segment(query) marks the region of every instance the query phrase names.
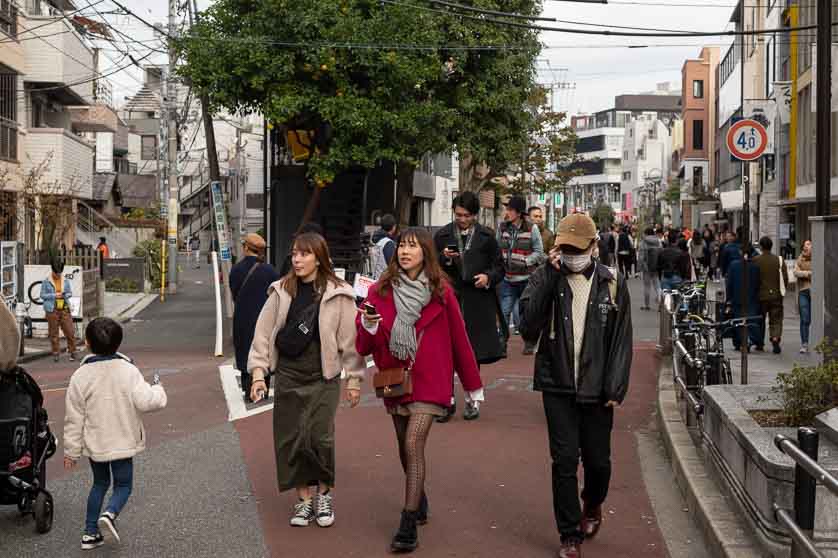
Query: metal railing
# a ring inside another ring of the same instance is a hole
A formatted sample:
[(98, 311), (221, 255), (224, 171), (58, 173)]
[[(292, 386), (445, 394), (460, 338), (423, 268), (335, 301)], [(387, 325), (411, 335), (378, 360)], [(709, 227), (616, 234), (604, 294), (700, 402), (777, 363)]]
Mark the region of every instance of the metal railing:
[(775, 446), (795, 462), (794, 487), (794, 510), (783, 509), (775, 502), (773, 507), (777, 521), (787, 528), (792, 539), (791, 558), (823, 558), (823, 554), (816, 548), (812, 536), (814, 531), (817, 483), (819, 483), (830, 491), (833, 495), (838, 496), (838, 479), (818, 464), (819, 432), (809, 427), (799, 427), (796, 442), (778, 433), (774, 440)]

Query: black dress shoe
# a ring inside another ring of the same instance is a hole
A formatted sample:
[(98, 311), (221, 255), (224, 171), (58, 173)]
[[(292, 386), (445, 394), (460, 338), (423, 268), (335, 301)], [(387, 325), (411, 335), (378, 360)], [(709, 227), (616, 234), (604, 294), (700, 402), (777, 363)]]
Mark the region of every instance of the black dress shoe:
[(413, 551), (418, 547), (417, 518), (418, 512), (414, 511), (402, 510), (400, 526), (391, 543), (391, 551), (395, 553), (408, 553)]

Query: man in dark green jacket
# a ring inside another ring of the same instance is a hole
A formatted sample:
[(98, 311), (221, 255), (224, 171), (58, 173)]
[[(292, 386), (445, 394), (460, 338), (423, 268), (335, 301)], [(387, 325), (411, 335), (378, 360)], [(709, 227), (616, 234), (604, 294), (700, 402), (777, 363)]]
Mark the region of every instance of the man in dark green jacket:
[[(595, 223), (585, 214), (571, 214), (560, 221), (555, 250), (551, 250), (549, 263), (543, 265), (533, 274), (520, 302), (521, 334), (530, 344), (540, 340), (535, 362), (534, 389), (542, 392), (549, 437), (552, 465), (554, 511), (561, 540), (560, 558), (578, 558), (582, 541), (596, 535), (602, 523), (602, 505), (607, 495), (611, 473), (610, 455), (614, 408), (621, 404), (627, 392), (632, 355), (632, 331), (629, 292), (624, 276), (615, 278), (611, 271), (591, 257), (597, 237)], [(580, 453), (584, 469), (584, 509), (580, 509), (577, 474)]]
[(767, 314), (770, 324), (770, 340), (772, 344), (774, 354), (781, 353), (781, 342), (784, 312), (783, 300), (788, 284), (788, 272), (784, 260), (780, 257), (771, 253), (774, 242), (767, 236), (760, 239), (761, 255), (754, 258), (754, 263), (759, 267), (760, 273), (759, 295), (761, 320), (759, 337), (760, 347), (764, 342), (766, 326), (765, 321)]

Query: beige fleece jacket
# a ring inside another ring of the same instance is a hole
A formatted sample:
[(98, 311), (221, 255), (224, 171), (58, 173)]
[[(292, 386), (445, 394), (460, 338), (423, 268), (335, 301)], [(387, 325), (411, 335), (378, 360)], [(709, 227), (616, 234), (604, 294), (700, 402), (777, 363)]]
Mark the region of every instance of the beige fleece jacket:
[(90, 363), (91, 356), (87, 356), (77, 371), (72, 375), (66, 395), (66, 413), (64, 427), (64, 453), (75, 460), (84, 455), (97, 462), (104, 462), (133, 457), (146, 448), (146, 435), (140, 414), (165, 408), (167, 397), (162, 385), (151, 386), (144, 379), (137, 367), (127, 360), (120, 358)]
[[(342, 283), (338, 286), (329, 284), (320, 301), (319, 328), (321, 350), (322, 372), (325, 379), (335, 378), (345, 369), (348, 378), (346, 386), (350, 389), (359, 389), (366, 368), (364, 359), (357, 353), (355, 345), (356, 333), (355, 319), (356, 315), (355, 296), (353, 289), (347, 283)], [(269, 288), (269, 295), (258, 319), (248, 359), (247, 369), (253, 376), (254, 381), (263, 379), (267, 371), (276, 369), (278, 356), (275, 346), (276, 336), (285, 324), (292, 299), (288, 293), (280, 286), (280, 281), (276, 281)]]

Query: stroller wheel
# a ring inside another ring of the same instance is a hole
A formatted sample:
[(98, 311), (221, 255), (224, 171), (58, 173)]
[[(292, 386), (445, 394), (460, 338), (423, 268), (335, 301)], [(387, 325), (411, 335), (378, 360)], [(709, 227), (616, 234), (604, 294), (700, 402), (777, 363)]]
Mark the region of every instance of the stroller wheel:
[(41, 534), (45, 534), (51, 530), (53, 522), (53, 498), (47, 491), (40, 491), (37, 496), (34, 503), (33, 510), (36, 526), (36, 531)]

